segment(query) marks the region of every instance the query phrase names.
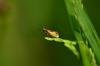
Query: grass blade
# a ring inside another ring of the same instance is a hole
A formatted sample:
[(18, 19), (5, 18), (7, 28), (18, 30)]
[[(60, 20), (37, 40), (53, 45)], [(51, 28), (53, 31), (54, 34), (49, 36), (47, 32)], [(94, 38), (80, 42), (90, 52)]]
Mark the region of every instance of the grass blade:
[[(78, 41), (84, 41), (85, 43), (86, 39), (85, 41), (82, 35), (83, 33), (84, 35), (84, 36), (88, 41), (91, 47), (94, 52), (95, 55), (97, 59), (99, 64), (100, 64), (100, 52), (99, 54), (100, 47), (100, 43), (99, 38), (90, 20), (88, 17), (88, 16), (84, 10), (83, 5), (81, 2), (81, 0), (65, 0), (66, 7), (69, 15), (70, 21), (71, 26), (74, 32), (75, 36), (76, 37)], [(83, 55), (82, 57), (84, 57)], [(80, 49), (81, 51), (81, 48)]]

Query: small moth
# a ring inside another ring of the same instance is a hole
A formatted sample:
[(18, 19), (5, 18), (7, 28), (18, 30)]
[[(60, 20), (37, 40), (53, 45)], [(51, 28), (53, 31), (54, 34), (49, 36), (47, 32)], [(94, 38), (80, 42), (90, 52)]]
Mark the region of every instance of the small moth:
[(59, 38), (59, 33), (55, 31), (45, 28), (43, 28), (43, 30), (47, 35), (48, 36), (54, 38)]

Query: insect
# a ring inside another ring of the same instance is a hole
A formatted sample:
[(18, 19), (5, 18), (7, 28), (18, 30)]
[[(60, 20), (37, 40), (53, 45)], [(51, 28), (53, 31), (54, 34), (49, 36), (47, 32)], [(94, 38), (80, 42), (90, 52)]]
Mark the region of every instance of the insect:
[(59, 33), (55, 31), (45, 28), (43, 28), (43, 30), (47, 35), (48, 36), (54, 38), (59, 38)]

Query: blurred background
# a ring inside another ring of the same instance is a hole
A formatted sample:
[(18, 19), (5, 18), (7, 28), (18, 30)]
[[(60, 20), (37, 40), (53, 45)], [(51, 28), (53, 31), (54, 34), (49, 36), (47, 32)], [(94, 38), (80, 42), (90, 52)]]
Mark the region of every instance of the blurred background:
[[(63, 43), (51, 42), (44, 39), (43, 27), (45, 26), (52, 29), (57, 31), (60, 33), (60, 37), (64, 39), (75, 40), (75, 38), (70, 27), (67, 16), (68, 16), (67, 13), (65, 5), (64, 0), (0, 0), (0, 66), (82, 66), (81, 60), (77, 60), (76, 56), (67, 48), (63, 46)], [(85, 9), (93, 23), (94, 27), (95, 27), (97, 32), (98, 32), (98, 35), (100, 35), (100, 29), (99, 31), (100, 25), (99, 27), (100, 17), (100, 1), (98, 0), (83, 0), (84, 6)]]

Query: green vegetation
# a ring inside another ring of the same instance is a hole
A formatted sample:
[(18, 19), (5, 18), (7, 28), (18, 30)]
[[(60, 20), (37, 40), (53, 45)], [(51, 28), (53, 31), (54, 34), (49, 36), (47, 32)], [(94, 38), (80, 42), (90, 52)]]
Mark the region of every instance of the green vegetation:
[[(69, 17), (69, 21), (72, 28), (74, 34), (76, 38), (79, 48), (82, 59), (83, 65), (86, 66), (97, 66), (95, 58), (95, 56), (98, 62), (98, 66), (100, 63), (100, 52), (99, 54), (100, 48), (100, 43), (99, 38), (91, 22), (86, 13), (84, 9), (84, 7), (81, 0), (65, 0), (66, 7)], [(76, 49), (72, 43), (71, 42), (73, 41), (70, 41), (70, 43), (65, 43), (68, 41), (66, 40), (64, 41), (63, 41), (66, 47), (67, 47), (72, 50), (72, 51), (75, 55), (79, 55)], [(53, 38), (50, 39), (54, 40), (58, 42), (62, 40), (60, 40), (58, 41)], [(48, 38), (47, 40), (49, 40)]]
[[(100, 15), (100, 7), (99, 9), (100, 4), (100, 0), (83, 0), (84, 2), (84, 6), (83, 3), (81, 0), (0, 0), (0, 66), (100, 66), (100, 46), (99, 37), (98, 37), (100, 30), (100, 20), (98, 16)], [(57, 30), (58, 32), (55, 36), (55, 34), (51, 37), (55, 37), (56, 38), (47, 37), (46, 36), (44, 40), (44, 34), (42, 30), (46, 25), (47, 27), (48, 28), (52, 28), (52, 30)], [(84, 9), (86, 6), (87, 12), (87, 14)], [(98, 33), (98, 35), (97, 36), (96, 30)], [(92, 21), (93, 23), (95, 25), (92, 25)], [(91, 20), (88, 18), (91, 17)], [(89, 17), (87, 15), (88, 13)]]

